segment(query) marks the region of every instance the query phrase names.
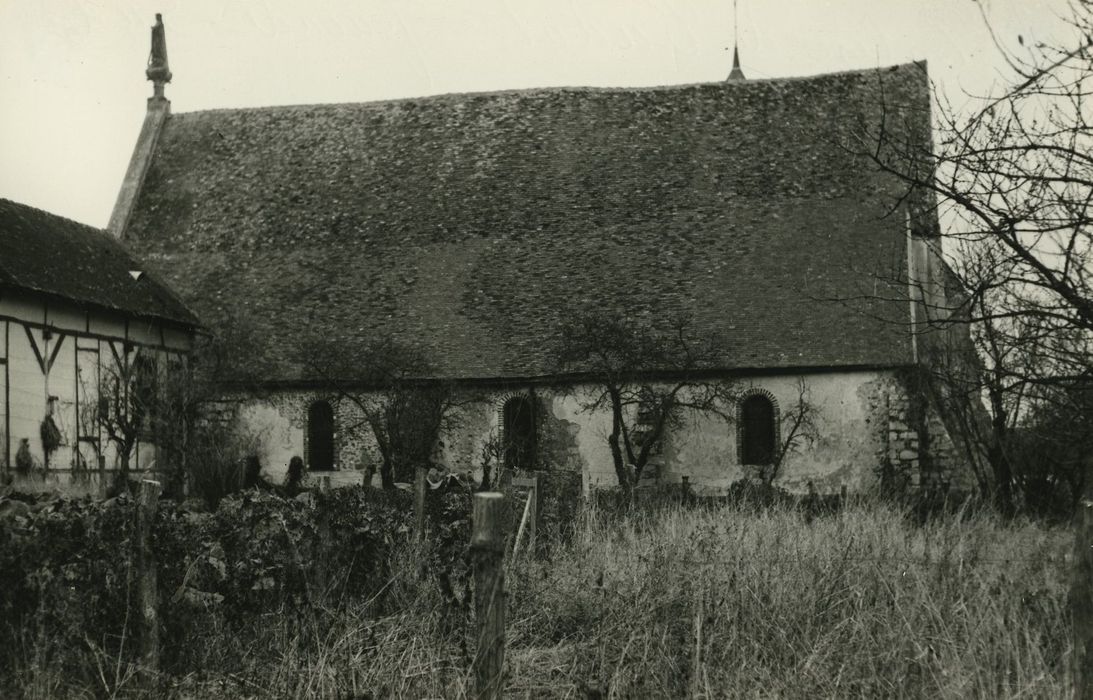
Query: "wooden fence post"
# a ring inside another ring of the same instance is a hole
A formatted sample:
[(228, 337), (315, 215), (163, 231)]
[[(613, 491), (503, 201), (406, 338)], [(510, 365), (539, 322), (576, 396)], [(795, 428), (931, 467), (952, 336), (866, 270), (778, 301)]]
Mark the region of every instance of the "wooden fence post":
[(503, 562), (504, 550), (503, 520), (504, 512), (504, 495), (498, 492), (475, 493), (473, 509), (473, 529), (470, 543), (474, 562), (475, 598), (477, 645), (472, 666), (475, 678), (477, 698), (491, 700), (502, 697), (505, 641), (505, 592)]
[(533, 481), (529, 495), (531, 503), (530, 512), (530, 517), (528, 525), (528, 531), (529, 551), (535, 556), (536, 548), (537, 525), (539, 506), (539, 480), (538, 476), (531, 477)]
[(426, 482), (427, 470), (425, 466), (418, 465), (415, 472), (414, 493), (415, 537), (419, 540), (423, 540), (425, 533), (425, 520), (424, 505), (426, 489)]
[(526, 532), (528, 536), (528, 548), (534, 553), (536, 538), (538, 511), (538, 501), (539, 479), (537, 476), (514, 478), (511, 486), (518, 488), (528, 488), (528, 494), (524, 509), (518, 526), (513, 548), (514, 558), (519, 552)]
[(1074, 689), (1072, 697), (1076, 700), (1093, 700), (1093, 480), (1091, 480), (1075, 514), (1076, 534), (1070, 596), (1072, 620)]
[(161, 488), (160, 482), (146, 479), (141, 481), (136, 512), (135, 542), (136, 546), (135, 557), (137, 584), (137, 600), (139, 608), (138, 622), (141, 665), (145, 673), (154, 674), (159, 670), (159, 638), (157, 600), (157, 573), (152, 538), (154, 522)]

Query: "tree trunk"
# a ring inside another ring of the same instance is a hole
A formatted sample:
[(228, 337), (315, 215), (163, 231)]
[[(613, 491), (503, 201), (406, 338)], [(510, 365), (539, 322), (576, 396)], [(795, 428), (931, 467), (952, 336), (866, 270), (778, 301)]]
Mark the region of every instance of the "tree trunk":
[(632, 485), (620, 442), (622, 429), (621, 402), (612, 392), (612, 429), (608, 441), (617, 478), (620, 486), (627, 491)]
[(381, 483), (383, 489), (390, 490), (395, 488), (395, 484), (393, 472), (394, 472), (393, 466), (389, 457), (384, 456), (382, 460), (380, 469)]
[(987, 457), (991, 467), (994, 480), (994, 494), (996, 505), (1001, 513), (1008, 518), (1014, 515), (1014, 498), (1012, 486), (1012, 469), (1006, 449), (1008, 417), (1001, 392), (996, 385), (987, 388), (992, 410), (991, 427), (992, 431), (991, 442), (987, 452)]
[(1004, 449), (995, 442), (988, 451), (988, 459), (991, 463), (995, 484), (994, 492), (996, 505), (1003, 516), (1009, 518), (1015, 514), (1015, 508), (1012, 484), (1012, 471), (1010, 463)]
[(992, 440), (987, 455), (994, 477), (994, 494), (997, 507), (1004, 517), (1012, 517), (1015, 513), (1014, 497), (1012, 485), (1013, 474), (1009, 458), (1006, 449), (1006, 413), (996, 411), (992, 423)]
[(617, 478), (620, 486), (627, 489), (632, 485), (619, 442), (620, 436), (617, 430), (614, 430), (609, 436), (609, 445)]
[(612, 430), (608, 438), (609, 445), (618, 482), (624, 490), (629, 491), (633, 484), (626, 462), (620, 442), (624, 428), (622, 399), (617, 389), (612, 387), (607, 390), (611, 399), (612, 415)]
[(113, 479), (113, 485), (110, 491), (110, 496), (116, 496), (129, 491), (129, 466), (132, 444), (119, 444), (119, 450), (118, 454), (119, 462), (119, 467)]
[(369, 419), (369, 423), (381, 455), (381, 463), (380, 467), (381, 485), (383, 489), (390, 490), (395, 488), (394, 473), (394, 466), (392, 462), (392, 451), (381, 423), (378, 419)]

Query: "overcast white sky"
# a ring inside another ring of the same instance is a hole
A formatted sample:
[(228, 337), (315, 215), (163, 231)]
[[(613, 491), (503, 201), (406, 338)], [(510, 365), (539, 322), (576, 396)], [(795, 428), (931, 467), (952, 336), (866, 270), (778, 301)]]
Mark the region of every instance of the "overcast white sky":
[[(144, 76), (154, 12), (163, 12), (173, 81), (166, 89), (174, 112), (244, 106), (362, 101), (442, 93), (548, 86), (645, 86), (722, 80), (729, 72), (734, 31), (732, 0), (139, 0), (0, 0), (0, 195), (97, 226), (106, 225), (152, 90)], [(748, 78), (797, 76), (928, 59), (931, 76), (956, 103), (965, 103), (964, 93), (984, 94), (1003, 76), (1004, 66), (974, 0), (738, 0), (738, 27), (742, 66)], [(996, 34), (1006, 45), (1050, 39), (1061, 29), (1057, 16), (1065, 11), (1065, 0), (982, 0)]]

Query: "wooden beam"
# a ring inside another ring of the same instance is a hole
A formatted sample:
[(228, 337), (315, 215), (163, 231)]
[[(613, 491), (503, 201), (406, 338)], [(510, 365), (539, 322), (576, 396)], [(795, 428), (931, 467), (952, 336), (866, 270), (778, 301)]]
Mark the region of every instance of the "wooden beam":
[(51, 370), (54, 363), (58, 355), (63, 342), (66, 337), (66, 333), (57, 333), (57, 340), (51, 352), (47, 363), (45, 369), (47, 373)]
[(46, 361), (41, 350), (39, 349), (30, 326), (23, 324), (24, 329), (29, 343), (39, 366), (43, 374), (47, 374), (47, 366)]

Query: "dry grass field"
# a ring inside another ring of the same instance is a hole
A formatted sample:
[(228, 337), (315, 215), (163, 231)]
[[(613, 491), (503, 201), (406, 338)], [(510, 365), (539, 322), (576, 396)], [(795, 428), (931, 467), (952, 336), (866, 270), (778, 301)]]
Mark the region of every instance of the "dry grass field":
[[(591, 508), (581, 514), (571, 540), (538, 559), (509, 563), (506, 697), (989, 698), (1060, 698), (1069, 692), (1066, 595), (1070, 532), (1027, 521), (1004, 523), (988, 512), (967, 512), (919, 523), (891, 505), (859, 502), (838, 513), (809, 518), (799, 511), (732, 506), (643, 508), (621, 517)], [(423, 550), (402, 551), (394, 562), (381, 617), (370, 601), (346, 609), (329, 601), (306, 613), (286, 611), (259, 617), (243, 635), (206, 627), (192, 640), (204, 657), (203, 672), (164, 678), (154, 692), (138, 682), (132, 668), (97, 657), (98, 687), (77, 687), (28, 658), (17, 681), (28, 697), (132, 696), (207, 697), (465, 697), (473, 690), (467, 667), (473, 644), (471, 614), (460, 572), (452, 570), (446, 590)]]

